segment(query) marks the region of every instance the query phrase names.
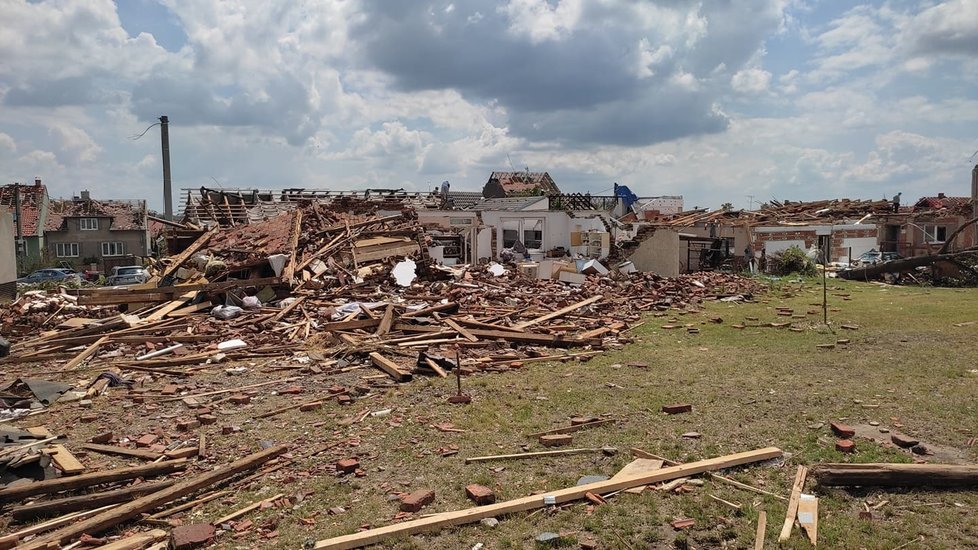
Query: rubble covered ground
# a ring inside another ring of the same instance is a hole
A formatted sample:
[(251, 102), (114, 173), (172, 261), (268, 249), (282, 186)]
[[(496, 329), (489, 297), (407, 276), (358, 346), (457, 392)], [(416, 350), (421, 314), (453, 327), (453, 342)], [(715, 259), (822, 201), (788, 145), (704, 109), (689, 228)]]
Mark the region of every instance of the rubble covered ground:
[[(814, 281), (770, 281), (709, 272), (669, 280), (646, 274), (592, 274), (581, 287), (524, 275), (511, 266), (499, 277), (482, 267), (436, 269), (422, 257), (424, 233), (406, 217), (361, 212), (339, 217), (307, 209), (269, 224), (205, 233), (193, 240), (209, 258), (179, 257), (156, 272), (164, 286), (148, 290), (29, 296), (3, 312), (4, 332), (13, 342), (12, 355), (0, 362), (8, 413), (0, 427), (17, 441), (0, 449), (5, 484), (0, 532), (13, 533), (67, 512), (23, 519), (34, 503), (170, 480), (179, 484), (213, 474), (242, 457), (265, 453), (261, 462), (103, 529), (60, 542), (94, 547), (145, 533), (181, 544), (226, 548), (301, 547), (342, 535), (474, 506), (464, 488), (475, 483), (489, 488), (499, 502), (574, 486), (582, 476), (613, 476), (643, 451), (682, 463), (773, 446), (785, 451), (782, 458), (719, 472), (755, 489), (741, 489), (708, 475), (511, 514), (490, 521), (382, 540), (385, 548), (521, 548), (544, 544), (605, 548), (752, 548), (760, 511), (766, 513), (768, 545), (775, 545), (797, 466), (834, 462), (924, 462), (971, 465), (976, 460), (974, 314), (973, 292), (832, 281), (828, 294), (829, 326), (822, 324), (822, 287)], [(828, 548), (965, 547), (978, 545), (975, 492), (892, 488), (826, 488), (809, 481), (804, 492), (820, 497), (818, 543)], [(128, 466), (164, 464), (186, 458), (177, 470), (62, 493), (4, 498), (36, 478), (66, 479)], [(545, 447), (536, 434), (588, 421), (594, 425), (570, 433), (567, 446)], [(472, 457), (584, 448), (580, 453), (467, 463)], [(404, 255), (416, 256), (416, 278), (402, 286), (389, 276)], [(39, 380), (62, 383), (60, 402), (38, 403), (43, 387), (6, 382)], [(832, 424), (852, 427), (855, 452), (842, 452)], [(798, 528), (781, 547), (801, 548), (811, 545)], [(288, 257), (278, 274), (263, 257), (277, 252)], [(223, 320), (208, 314), (218, 297), (231, 313)], [(50, 534), (56, 530), (21, 538), (26, 547)], [(895, 444), (915, 438), (912, 450)], [(178, 512), (175, 505), (202, 500)]]

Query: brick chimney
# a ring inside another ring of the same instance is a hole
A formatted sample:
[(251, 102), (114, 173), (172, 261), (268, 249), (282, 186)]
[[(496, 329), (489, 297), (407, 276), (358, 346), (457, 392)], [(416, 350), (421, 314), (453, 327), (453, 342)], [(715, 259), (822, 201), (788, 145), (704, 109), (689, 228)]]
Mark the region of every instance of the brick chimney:
[(941, 199), (946, 198), (946, 197), (945, 193), (941, 192), (938, 193), (938, 198)]
[(81, 200), (86, 202), (90, 201), (90, 193), (88, 190), (84, 190), (80, 192), (80, 196)]
[(38, 188), (42, 186), (42, 182), (41, 178), (37, 177), (36, 176), (34, 184), (36, 188), (37, 186)]

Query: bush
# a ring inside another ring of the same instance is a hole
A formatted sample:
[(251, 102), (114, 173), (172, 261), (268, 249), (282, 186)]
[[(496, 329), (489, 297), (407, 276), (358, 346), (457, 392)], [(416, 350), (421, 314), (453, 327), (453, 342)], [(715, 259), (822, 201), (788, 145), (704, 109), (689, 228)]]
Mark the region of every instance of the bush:
[(773, 254), (768, 257), (769, 268), (772, 273), (778, 275), (785, 275), (796, 274), (811, 277), (817, 274), (815, 263), (806, 255), (805, 251), (796, 246), (792, 246), (785, 251)]

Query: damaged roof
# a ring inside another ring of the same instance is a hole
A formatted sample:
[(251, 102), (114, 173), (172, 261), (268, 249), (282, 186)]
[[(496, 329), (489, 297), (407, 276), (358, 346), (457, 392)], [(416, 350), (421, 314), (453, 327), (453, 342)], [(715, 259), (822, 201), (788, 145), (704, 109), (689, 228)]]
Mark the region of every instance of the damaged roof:
[(0, 206), (7, 207), (16, 214), (15, 207), (16, 207), (15, 190), (19, 188), (20, 200), (20, 220), (22, 236), (36, 236), (40, 234), (42, 226), (41, 219), (47, 197), (46, 187), (37, 180), (34, 185), (15, 183), (0, 187)]
[(140, 200), (133, 201), (113, 200), (100, 201), (91, 199), (76, 199), (52, 200), (49, 204), (48, 218), (45, 224), (45, 231), (60, 231), (65, 229), (65, 223), (67, 219), (84, 217), (111, 218), (110, 230), (143, 230), (147, 228), (147, 214), (144, 201)]

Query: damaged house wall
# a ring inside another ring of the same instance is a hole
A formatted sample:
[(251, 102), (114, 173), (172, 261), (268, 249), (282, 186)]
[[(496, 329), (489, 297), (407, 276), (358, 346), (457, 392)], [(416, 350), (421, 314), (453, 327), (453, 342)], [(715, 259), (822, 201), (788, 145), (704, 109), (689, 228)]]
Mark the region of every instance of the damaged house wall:
[(627, 259), (632, 262), (637, 270), (643, 272), (652, 272), (665, 277), (678, 277), (680, 273), (680, 267), (681, 246), (679, 233), (673, 229), (660, 227), (655, 229), (652, 234), (642, 240), (634, 251)]
[(13, 213), (4, 209), (0, 208), (0, 303), (6, 303), (16, 298), (16, 280), (17, 276), (16, 269), (15, 232), (13, 217)]

